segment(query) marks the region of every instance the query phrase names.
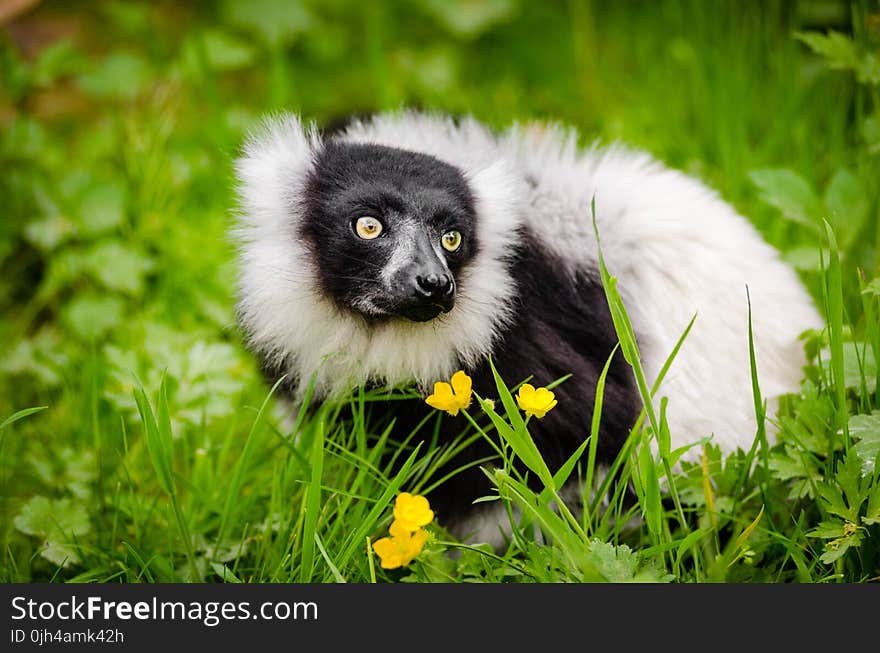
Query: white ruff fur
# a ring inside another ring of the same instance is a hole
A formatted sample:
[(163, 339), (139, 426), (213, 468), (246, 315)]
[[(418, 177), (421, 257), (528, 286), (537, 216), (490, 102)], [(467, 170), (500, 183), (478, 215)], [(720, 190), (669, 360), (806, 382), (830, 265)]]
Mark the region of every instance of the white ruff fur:
[(295, 226), (302, 218), (297, 200), (319, 144), (312, 129), (305, 129), (297, 117), (289, 116), (270, 122), (246, 144), (244, 155), (237, 161), (242, 217), (236, 233), (240, 246), (239, 310), (252, 346), (279, 362), (305, 384), (316, 374), (318, 395), (340, 395), (369, 380), (391, 386), (415, 382), (425, 390), (438, 380), (447, 379), (460, 367), (476, 364), (491, 348), (499, 330), (509, 318), (514, 288), (502, 259), (513, 245), (522, 198), (516, 175), (505, 160), (492, 154), (490, 137), (475, 124), (470, 128), (458, 128), (450, 121), (413, 116), (380, 120), (370, 126), (354, 125), (344, 140), (391, 145), (429, 153), (462, 169), (474, 195), (478, 218), (477, 233), (482, 248), (471, 266), (458, 277), (455, 307), (446, 315), (427, 323), (396, 321), (377, 326), (367, 324), (362, 318), (339, 311), (319, 290), (314, 263), (305, 247), (296, 239)]
[(438, 116), (406, 112), (382, 115), (369, 122), (355, 123), (342, 136), (342, 140), (386, 145), (430, 154), (462, 170), (475, 196), (480, 253), (457, 280), (459, 291), (454, 309), (443, 318), (426, 323), (394, 322), (371, 328), (361, 319), (341, 312), (319, 291), (313, 262), (294, 233), (301, 216), (298, 198), (321, 141), (293, 115), (275, 119), (249, 140), (237, 165), (242, 210), (236, 234), (240, 250), (239, 310), (252, 347), (273, 358), (305, 383), (316, 373), (319, 395), (338, 395), (367, 380), (392, 385), (415, 382), (423, 389), (486, 357), (509, 318), (516, 286), (504, 262), (520, 224), (527, 224), (546, 247), (573, 269), (598, 270), (589, 203), (595, 194), (597, 221), (604, 259), (616, 278), (640, 344), (643, 366), (651, 383), (694, 314), (697, 319), (659, 391), (670, 399), (667, 413), (674, 448), (711, 434), (725, 452), (751, 446), (756, 428), (749, 367), (747, 286), (750, 294), (759, 383), (773, 410), (775, 396), (798, 391), (805, 359), (798, 336), (804, 329), (821, 327), (822, 321), (798, 279), (746, 219), (700, 182), (663, 166), (645, 154), (620, 148), (578, 150), (573, 134), (557, 127), (514, 127), (497, 139), (473, 119), (455, 122)]

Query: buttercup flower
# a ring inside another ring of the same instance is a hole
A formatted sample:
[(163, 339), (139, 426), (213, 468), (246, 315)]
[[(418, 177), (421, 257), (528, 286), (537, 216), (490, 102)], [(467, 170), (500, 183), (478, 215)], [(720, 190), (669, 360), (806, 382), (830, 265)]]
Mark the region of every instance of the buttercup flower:
[(430, 509), (428, 500), (423, 496), (402, 492), (396, 499), (393, 513), (395, 520), (390, 530), (393, 536), (393, 530), (396, 526), (410, 532), (416, 531), (420, 528), (430, 523), (434, 517), (434, 512)]
[(403, 492), (395, 499), (394, 520), (389, 528), (390, 537), (384, 537), (373, 543), (373, 549), (379, 557), (382, 568), (392, 569), (408, 565), (421, 551), (427, 541), (428, 533), (423, 527), (433, 521), (434, 515), (426, 498), (420, 495)]
[(516, 398), (518, 406), (525, 412), (527, 416), (534, 416), (540, 419), (558, 403), (553, 392), (544, 387), (534, 388), (531, 384), (525, 383), (520, 388)]
[(472, 380), (464, 371), (457, 371), (451, 378), (451, 383), (441, 382), (434, 382), (434, 393), (426, 398), (426, 403), (436, 409), (445, 411), (455, 417), (461, 409), (465, 409), (471, 404), (472, 388)]
[(420, 553), (426, 542), (428, 534), (424, 529), (420, 528), (414, 532), (410, 532), (395, 521), (389, 529), (391, 536), (382, 538), (373, 543), (373, 548), (380, 559), (381, 568), (392, 569), (407, 565)]

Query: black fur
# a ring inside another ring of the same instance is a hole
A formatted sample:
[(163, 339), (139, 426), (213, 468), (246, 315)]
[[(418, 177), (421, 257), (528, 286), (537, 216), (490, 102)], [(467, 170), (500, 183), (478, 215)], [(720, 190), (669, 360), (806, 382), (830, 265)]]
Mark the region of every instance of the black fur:
[[(425, 226), (425, 238), (439, 239), (446, 231), (454, 229), (463, 235), (462, 245), (458, 251), (445, 253), (445, 261), (453, 275), (477, 253), (479, 247), (476, 234), (474, 199), (462, 173), (456, 168), (428, 155), (379, 145), (339, 143), (330, 139), (318, 155), (306, 185), (304, 220), (301, 235), (310, 246), (319, 270), (324, 292), (342, 308), (358, 310), (357, 303), (367, 298), (392, 315), (398, 315), (405, 297), (390, 297), (381, 292), (379, 276), (397, 244), (395, 226), (406, 220), (414, 220)], [(358, 238), (354, 232), (354, 222), (363, 215), (378, 218), (386, 227), (379, 239), (368, 241)]]
[[(430, 238), (438, 238), (448, 229), (458, 229), (464, 237), (461, 249), (444, 257), (454, 277), (478, 252), (474, 198), (461, 171), (428, 155), (383, 146), (341, 143), (330, 139), (317, 156), (306, 187), (301, 237), (309, 244), (318, 266), (323, 292), (343, 310), (362, 314), (365, 319), (400, 319), (391, 300), (382, 297), (379, 276), (394, 247), (395, 225), (405, 220), (417, 220)], [(589, 435), (598, 377), (617, 341), (604, 293), (594, 271), (571, 271), (551, 253), (541, 248), (527, 227), (521, 230), (517, 248), (509, 254), (508, 267), (517, 287), (515, 317), (499, 336), (490, 355), (503, 379), (511, 386), (531, 376), (533, 385), (543, 386), (568, 374), (573, 376), (554, 389), (559, 404), (542, 419), (531, 420), (530, 430), (551, 470), (555, 471)], [(639, 404), (630, 369), (618, 351), (611, 366), (606, 385), (598, 451), (600, 462), (612, 462), (637, 415)], [(432, 492), (429, 498), (441, 522), (452, 527), (474, 511), (473, 500), (491, 492), (490, 483), (478, 468), (470, 468), (456, 475)], [(395, 439), (403, 440), (432, 409), (421, 401), (373, 402), (371, 420), (374, 424), (396, 419)], [(494, 399), (498, 394), (487, 358), (473, 369), (466, 370), (472, 377), (476, 393)], [(352, 223), (365, 214), (381, 219), (388, 229), (378, 239), (367, 241), (356, 237)], [(495, 453), (489, 444), (479, 439), (438, 475)], [(448, 442), (468, 427), (464, 417), (443, 416), (439, 424), (440, 442)], [(363, 315), (356, 302), (368, 296), (390, 312), (390, 316)], [(434, 422), (430, 422), (416, 439), (431, 439)]]
[[(509, 387), (532, 376), (531, 383), (536, 386), (546, 385), (568, 374), (573, 376), (553, 389), (559, 404), (543, 418), (531, 420), (529, 430), (552, 472), (566, 461), (589, 434), (598, 378), (617, 340), (604, 292), (596, 276), (583, 271), (571, 275), (556, 257), (536, 245), (528, 230), (524, 230), (519, 247), (510, 260), (510, 268), (518, 288), (514, 321), (502, 335), (492, 353), (492, 361)], [(630, 368), (619, 351), (614, 356), (606, 381), (597, 456), (600, 463), (611, 464), (638, 414), (640, 404)], [(455, 525), (473, 511), (472, 500), (491, 493), (490, 481), (475, 467), (458, 474), (432, 492), (429, 498), (442, 524)], [(430, 410), (422, 401), (379, 403), (376, 408), (386, 407), (397, 420), (397, 433), (402, 437), (409, 433)], [(472, 377), (475, 391), (483, 398), (498, 398), (488, 359), (474, 369), (466, 370)], [(438, 477), (471, 461), (495, 455), (486, 441), (479, 440), (439, 473)], [(440, 442), (449, 441), (467, 428), (468, 423), (462, 415), (454, 418), (444, 414), (440, 424)], [(424, 427), (424, 440), (432, 437), (433, 423)]]

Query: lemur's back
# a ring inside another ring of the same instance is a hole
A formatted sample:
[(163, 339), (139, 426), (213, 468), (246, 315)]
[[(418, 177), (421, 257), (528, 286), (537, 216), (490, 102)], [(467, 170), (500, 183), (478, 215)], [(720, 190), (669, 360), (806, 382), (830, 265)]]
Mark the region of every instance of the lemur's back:
[(697, 318), (659, 393), (670, 398), (668, 415), (673, 438), (685, 442), (709, 433), (728, 452), (755, 434), (748, 342), (748, 315), (750, 299), (761, 394), (771, 398), (798, 391), (805, 359), (799, 333), (823, 324), (812, 301), (792, 269), (781, 261), (777, 251), (763, 241), (756, 229), (713, 191), (691, 177), (669, 169), (647, 155), (620, 147), (578, 149), (571, 134), (558, 128), (534, 127), (512, 129), (502, 141), (519, 162), (528, 191), (524, 220), (544, 243), (572, 265), (598, 270), (590, 201), (595, 197), (597, 225), (604, 258), (611, 274), (616, 277), (638, 338), (649, 381), (654, 378), (695, 314)]

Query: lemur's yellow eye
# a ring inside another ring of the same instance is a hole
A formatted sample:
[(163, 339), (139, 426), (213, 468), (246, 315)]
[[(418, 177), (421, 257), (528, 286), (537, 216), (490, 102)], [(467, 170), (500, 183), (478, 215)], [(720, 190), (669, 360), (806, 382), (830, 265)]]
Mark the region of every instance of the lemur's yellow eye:
[(459, 231), (453, 230), (443, 234), (441, 241), (442, 245), (447, 251), (452, 252), (458, 250), (462, 242), (462, 237)]
[(383, 232), (383, 224), (377, 219), (369, 216), (359, 217), (355, 225), (356, 232), (360, 238), (368, 240), (377, 238)]

